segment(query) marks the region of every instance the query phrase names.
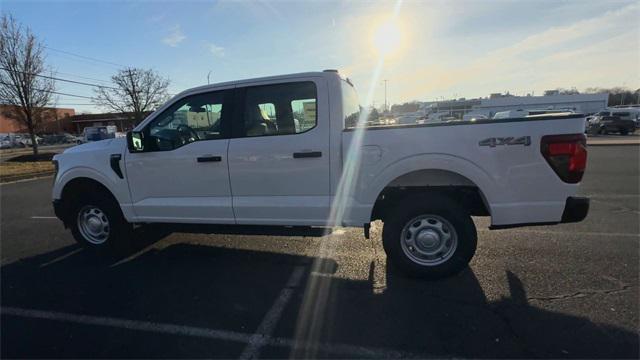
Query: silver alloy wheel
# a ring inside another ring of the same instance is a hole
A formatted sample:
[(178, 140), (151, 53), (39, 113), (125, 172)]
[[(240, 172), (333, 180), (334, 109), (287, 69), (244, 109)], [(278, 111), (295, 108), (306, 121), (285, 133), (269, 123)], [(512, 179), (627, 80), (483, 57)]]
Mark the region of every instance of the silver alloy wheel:
[(400, 240), (402, 249), (408, 258), (419, 265), (428, 266), (435, 266), (443, 263), (450, 259), (456, 250), (458, 243), (457, 233), (449, 221), (437, 215), (421, 215), (407, 222), (402, 231)]
[(77, 223), (78, 229), (83, 237), (90, 243), (93, 244), (98, 245), (106, 242), (109, 236), (110, 226), (107, 216), (102, 210), (95, 206), (91, 205), (86, 205), (78, 212)]

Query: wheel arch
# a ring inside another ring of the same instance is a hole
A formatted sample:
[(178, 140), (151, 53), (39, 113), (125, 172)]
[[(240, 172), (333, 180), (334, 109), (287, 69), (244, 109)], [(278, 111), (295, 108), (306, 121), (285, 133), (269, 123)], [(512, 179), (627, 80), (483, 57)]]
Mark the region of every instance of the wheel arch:
[(85, 196), (89, 193), (97, 193), (102, 194), (115, 202), (122, 209), (120, 201), (111, 189), (103, 182), (94, 177), (84, 176), (78, 176), (76, 177), (70, 178), (61, 185), (59, 191), (59, 204), (64, 224), (68, 224), (69, 219), (68, 218), (71, 210), (71, 206), (76, 199)]
[(445, 196), (463, 204), (465, 208), (469, 209), (469, 214), (477, 216), (491, 216), (490, 207), (485, 194), (479, 185), (468, 177), (455, 171), (438, 168), (428, 168), (409, 171), (392, 179), (378, 192), (371, 213), (371, 221), (378, 219), (384, 220), (389, 210), (393, 209), (399, 202), (408, 197), (419, 197), (423, 198), (437, 194)]

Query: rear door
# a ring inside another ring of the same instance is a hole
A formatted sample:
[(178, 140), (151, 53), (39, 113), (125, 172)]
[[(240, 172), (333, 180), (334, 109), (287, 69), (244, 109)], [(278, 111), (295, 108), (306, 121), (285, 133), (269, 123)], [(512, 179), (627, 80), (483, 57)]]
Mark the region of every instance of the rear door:
[(330, 207), (329, 140), (329, 127), (328, 98), (326, 80), (318, 77), (309, 77), (276, 84), (250, 84), (237, 88), (237, 98), (236, 107), (241, 111), (233, 124), (233, 137), (229, 145), (229, 170), (232, 187), (234, 212), (237, 224), (309, 225), (322, 225), (326, 223)]

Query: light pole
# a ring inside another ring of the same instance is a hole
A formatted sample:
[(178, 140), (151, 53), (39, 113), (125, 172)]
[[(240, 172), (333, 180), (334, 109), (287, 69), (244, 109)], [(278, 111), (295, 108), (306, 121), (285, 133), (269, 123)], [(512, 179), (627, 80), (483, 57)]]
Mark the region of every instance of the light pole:
[(210, 84), (210, 76), (212, 71), (209, 71), (207, 75), (207, 84)]
[(388, 112), (387, 106), (387, 84), (388, 80), (386, 79), (383, 80), (384, 84), (385, 99), (385, 103), (384, 107), (385, 113)]

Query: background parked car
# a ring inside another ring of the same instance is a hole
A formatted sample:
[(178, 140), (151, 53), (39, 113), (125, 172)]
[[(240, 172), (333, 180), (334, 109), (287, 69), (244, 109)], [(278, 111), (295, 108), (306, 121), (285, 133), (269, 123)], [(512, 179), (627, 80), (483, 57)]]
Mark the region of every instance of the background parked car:
[(13, 135), (11, 134), (3, 136), (0, 140), (0, 149), (19, 148), (23, 148), (27, 146), (18, 139)]
[(632, 120), (636, 127), (640, 127), (640, 108), (627, 107), (629, 108), (610, 108), (603, 111), (597, 113), (596, 116), (616, 116), (624, 120)]
[[(31, 147), (32, 145), (32, 140), (30, 135), (28, 134), (14, 134), (14, 139), (19, 142), (27, 146)], [(41, 137), (36, 135), (35, 138), (37, 143), (40, 144), (42, 143), (42, 139)]]
[(106, 139), (115, 138), (116, 136), (116, 130), (117, 130), (115, 126), (95, 126), (93, 127), (88, 127), (84, 128), (82, 142), (98, 141)]
[(617, 116), (595, 116), (589, 120), (588, 130), (587, 132), (591, 134), (600, 134), (619, 133), (622, 135), (627, 135), (634, 132), (636, 128), (634, 120), (622, 119)]
[(4, 149), (9, 148), (23, 148), (27, 146), (31, 146), (31, 140), (29, 137), (28, 139), (22, 134), (9, 133), (2, 137), (1, 147)]
[(43, 137), (42, 144), (46, 145), (65, 144), (77, 144), (82, 142), (80, 137), (67, 133), (63, 133), (61, 134), (53, 134), (47, 135)]

